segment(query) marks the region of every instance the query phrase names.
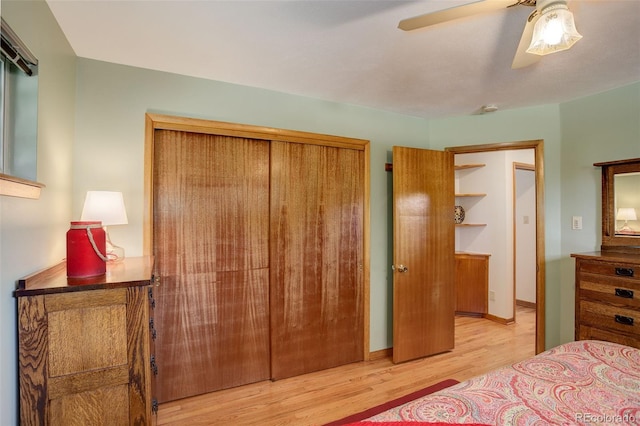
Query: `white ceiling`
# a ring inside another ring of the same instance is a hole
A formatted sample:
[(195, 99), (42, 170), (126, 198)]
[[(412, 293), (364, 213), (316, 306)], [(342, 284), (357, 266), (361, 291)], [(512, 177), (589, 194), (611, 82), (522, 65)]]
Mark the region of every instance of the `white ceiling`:
[(402, 19), (467, 3), (472, 0), (387, 1), (383, 0), (270, 0), (257, 1), (120, 0), (46, 0), (77, 55), (81, 57), (210, 79), (428, 118), (474, 114), (484, 105), (495, 104), (501, 109), (559, 103), (640, 81), (640, 0), (569, 0), (569, 7), (575, 14), (577, 30), (584, 36), (571, 50), (546, 56), (533, 66), (516, 70), (510, 68), (530, 7), (519, 6), (410, 32), (398, 30), (398, 22)]

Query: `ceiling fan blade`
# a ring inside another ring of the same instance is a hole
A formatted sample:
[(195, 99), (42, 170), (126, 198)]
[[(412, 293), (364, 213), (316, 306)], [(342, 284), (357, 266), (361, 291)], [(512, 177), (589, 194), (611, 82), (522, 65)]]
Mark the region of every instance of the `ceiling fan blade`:
[(533, 36), (533, 32), (535, 24), (540, 17), (540, 13), (536, 10), (530, 14), (525, 25), (517, 50), (512, 65), (512, 69), (524, 68), (533, 64), (540, 60), (541, 56), (532, 54), (526, 52), (531, 42)]
[(474, 2), (460, 6), (425, 14), (402, 20), (397, 27), (403, 30), (409, 31), (449, 21), (465, 17), (502, 9), (512, 5), (518, 1), (514, 0), (476, 0)]

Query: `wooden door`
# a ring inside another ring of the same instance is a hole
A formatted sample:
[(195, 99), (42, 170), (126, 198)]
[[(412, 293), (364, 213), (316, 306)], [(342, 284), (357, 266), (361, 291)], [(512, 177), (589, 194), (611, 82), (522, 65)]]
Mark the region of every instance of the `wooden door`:
[(153, 180), (153, 234), (156, 271), (162, 281), (157, 293), (157, 360), (158, 367), (157, 392), (159, 403), (257, 381), (269, 379), (269, 258), (268, 254), (269, 220), (269, 142), (250, 139), (156, 129), (154, 137)]
[(363, 360), (363, 271), (364, 153), (360, 150), (291, 143), (273, 142), (271, 148), (271, 332), (272, 378), (279, 379), (357, 361)]
[(455, 246), (454, 223), (454, 174), (452, 153), (400, 147), (393, 147), (393, 260), (394, 264), (393, 285), (393, 362), (401, 362), (451, 350), (454, 345), (454, 256)]

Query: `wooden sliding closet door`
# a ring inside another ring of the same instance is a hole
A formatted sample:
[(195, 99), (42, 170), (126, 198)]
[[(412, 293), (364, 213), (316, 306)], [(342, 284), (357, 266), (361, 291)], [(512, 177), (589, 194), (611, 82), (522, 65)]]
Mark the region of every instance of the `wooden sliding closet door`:
[(158, 333), (156, 344), (157, 380), (157, 394), (159, 403), (261, 380), (269, 379), (269, 218), (269, 142), (250, 139), (155, 129), (153, 169), (153, 234), (156, 271), (162, 282), (157, 292), (156, 327)]
[(271, 357), (272, 379), (279, 379), (357, 361), (363, 360), (363, 270), (364, 152), (356, 150), (294, 143), (272, 142), (271, 151), (271, 325)]

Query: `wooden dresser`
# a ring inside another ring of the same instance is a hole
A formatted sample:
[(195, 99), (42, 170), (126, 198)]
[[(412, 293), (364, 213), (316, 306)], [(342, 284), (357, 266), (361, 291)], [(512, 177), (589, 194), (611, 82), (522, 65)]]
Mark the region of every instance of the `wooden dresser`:
[(75, 281), (66, 277), (66, 262), (19, 280), (19, 287), (15, 294), (18, 300), (20, 417), (22, 425), (148, 425), (156, 422), (152, 391), (153, 372), (152, 359), (153, 333), (152, 326), (152, 257), (125, 258), (122, 262), (108, 264), (106, 275)]
[(592, 339), (610, 341), (640, 348), (640, 254), (602, 251), (590, 253), (572, 254), (575, 259), (575, 340)]
[(575, 259), (575, 340), (592, 339), (610, 341), (640, 348), (640, 237), (636, 233), (640, 227), (640, 223), (632, 217), (620, 217), (620, 210), (640, 213), (640, 200), (637, 189), (640, 185), (640, 157), (593, 164), (602, 169), (602, 216), (601, 251), (588, 253), (572, 254)]

